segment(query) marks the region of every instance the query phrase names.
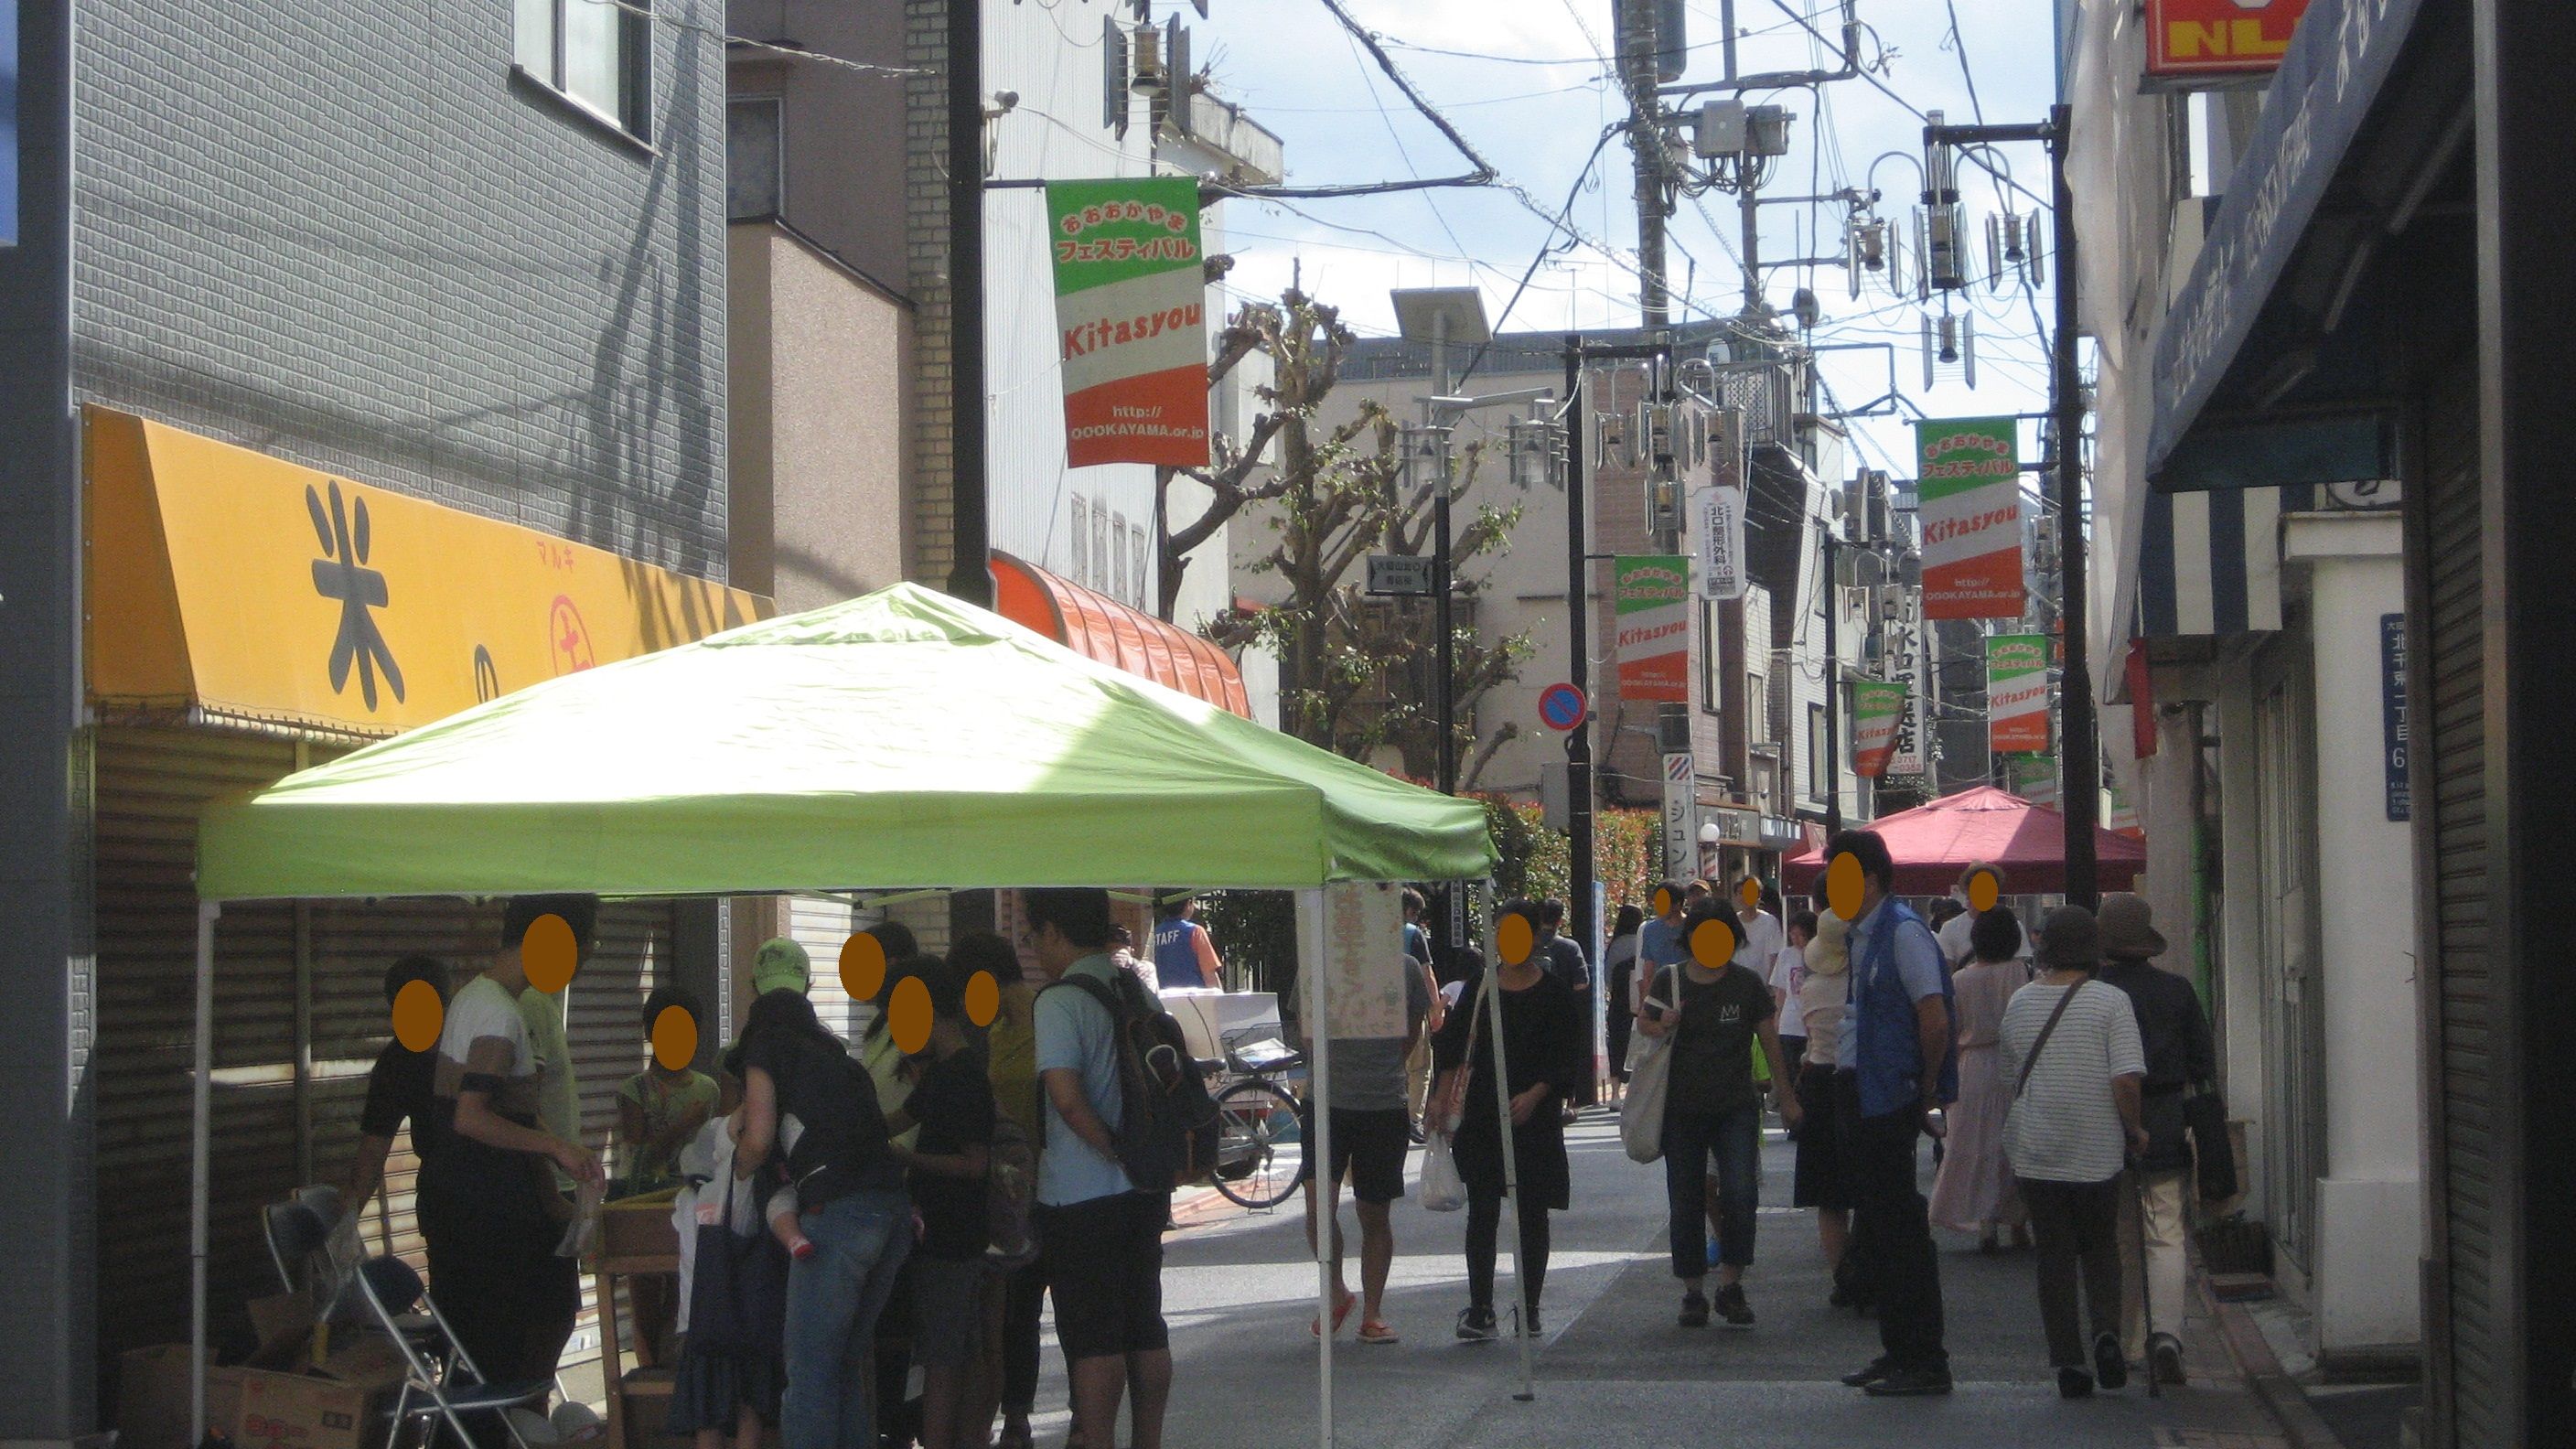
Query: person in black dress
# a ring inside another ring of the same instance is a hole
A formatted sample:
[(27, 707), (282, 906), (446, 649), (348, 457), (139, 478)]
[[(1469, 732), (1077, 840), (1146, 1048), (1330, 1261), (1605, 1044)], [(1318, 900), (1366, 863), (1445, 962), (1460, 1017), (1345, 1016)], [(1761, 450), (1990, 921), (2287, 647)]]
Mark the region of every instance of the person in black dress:
[(1644, 913), (1638, 905), (1630, 904), (1620, 907), (1605, 955), (1606, 975), (1603, 1004), (1605, 1014), (1607, 1063), (1614, 1085), (1614, 1101), (1623, 1095), (1628, 1076), (1627, 1061), (1636, 1006), (1635, 978), (1637, 972)]
[(1493, 1304), (1493, 1282), (1504, 1193), (1504, 1169), (1491, 1023), (1475, 1025), (1489, 1014), (1482, 992), (1501, 991), (1501, 1031), (1513, 1123), (1520, 1247), (1516, 1265), (1523, 1293), (1522, 1331), (1540, 1332), (1538, 1309), (1549, 1250), (1549, 1211), (1568, 1208), (1571, 1182), (1560, 1107), (1587, 1068), (1587, 1031), (1572, 989), (1544, 969), (1540, 956), (1487, 970), (1480, 952), (1461, 951), (1468, 975), (1459, 1010), (1450, 1014), (1435, 1043), (1442, 1121), (1453, 1124), (1452, 1152), (1469, 1197), (1466, 1248), (1471, 1304), (1459, 1317), (1457, 1335), (1471, 1341), (1491, 1340), (1499, 1331)]

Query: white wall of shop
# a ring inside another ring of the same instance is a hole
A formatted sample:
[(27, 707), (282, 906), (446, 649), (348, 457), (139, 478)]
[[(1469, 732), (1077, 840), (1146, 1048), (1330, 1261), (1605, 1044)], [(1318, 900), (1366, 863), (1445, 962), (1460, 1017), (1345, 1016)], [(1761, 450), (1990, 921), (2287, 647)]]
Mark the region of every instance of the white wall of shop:
[[(1042, 190), (1015, 187), (986, 193), (986, 361), (989, 507), (992, 546), (1129, 603), (1139, 603), (1133, 554), (1141, 531), (1149, 536), (1153, 520), (1152, 469), (1137, 464), (1068, 468), (1052, 268)], [(983, 77), (987, 91), (1016, 91), (1020, 104), (991, 126), (995, 179), (1142, 176), (1151, 171), (1151, 140), (1141, 96), (1127, 96), (1131, 120), (1124, 138), (1102, 123), (1103, 85), (1097, 18), (1084, 17), (1086, 44), (1068, 43), (1067, 20), (1044, 7), (987, 4), (984, 11)], [(1077, 570), (1072, 525), (1077, 496), (1090, 529)], [(1147, 563), (1143, 607), (1151, 608), (1152, 567)], [(1094, 557), (1108, 544), (1108, 566)]]
[(2308, 515), (2284, 521), (2284, 568), (2305, 567), (2313, 621), (2319, 916), (2327, 1113), (2324, 1170), (2317, 1187), (2317, 1277), (2314, 1306), (2320, 1351), (2347, 1354), (2417, 1342), (2421, 1336), (2417, 1264), (2422, 1245), (2420, 1073), (2411, 826), (2387, 819), (2380, 621), (2404, 612), (2400, 522), (2390, 515)]

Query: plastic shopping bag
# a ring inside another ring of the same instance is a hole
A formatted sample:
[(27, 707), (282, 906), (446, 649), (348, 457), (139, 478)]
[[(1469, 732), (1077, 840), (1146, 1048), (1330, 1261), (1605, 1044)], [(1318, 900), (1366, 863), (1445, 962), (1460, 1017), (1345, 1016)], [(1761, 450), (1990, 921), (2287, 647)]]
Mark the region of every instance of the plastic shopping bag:
[(1454, 1162), (1448, 1133), (1436, 1131), (1429, 1134), (1419, 1190), (1421, 1206), (1432, 1212), (1455, 1212), (1466, 1205), (1466, 1192), (1463, 1180)]

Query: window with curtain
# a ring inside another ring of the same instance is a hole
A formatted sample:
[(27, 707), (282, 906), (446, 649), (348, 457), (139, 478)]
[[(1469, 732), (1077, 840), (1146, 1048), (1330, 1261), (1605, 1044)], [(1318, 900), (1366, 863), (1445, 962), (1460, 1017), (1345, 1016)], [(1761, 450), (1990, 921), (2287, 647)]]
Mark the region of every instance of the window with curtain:
[(1131, 530), (1133, 552), (1132, 557), (1132, 585), (1134, 607), (1150, 611), (1154, 608), (1148, 596), (1148, 564), (1151, 552), (1146, 530), (1141, 526), (1134, 526)]
[(648, 141), (652, 39), (650, 19), (611, 0), (514, 0), (514, 63), (520, 73), (637, 140)]

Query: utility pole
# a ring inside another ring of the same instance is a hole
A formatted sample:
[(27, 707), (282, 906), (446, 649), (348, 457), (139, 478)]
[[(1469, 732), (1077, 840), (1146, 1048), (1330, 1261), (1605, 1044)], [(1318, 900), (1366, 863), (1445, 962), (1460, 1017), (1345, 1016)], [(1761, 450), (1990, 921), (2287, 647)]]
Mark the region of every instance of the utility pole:
[(1576, 940), (1588, 953), (1596, 936), (1594, 783), (1591, 737), (1588, 643), (1589, 580), (1588, 535), (1583, 419), (1586, 403), (1581, 334), (1570, 333), (1565, 336), (1564, 379), (1566, 406), (1567, 605), (1569, 648), (1569, 681), (1586, 699), (1586, 716), (1567, 735), (1566, 745), (1570, 856), (1570, 909)]
[(2089, 678), (2081, 432), (2084, 408), (2077, 363), (2079, 295), (2074, 210), (2068, 167), (2071, 109), (2063, 103), (2053, 108), (2049, 124), (2057, 263), (2052, 367), (2061, 591), (2060, 625), (2065, 653), (2061, 693), (2061, 805), (2066, 824), (2064, 855), (2067, 900), (2090, 909), (2099, 901), (2095, 834), (2100, 775), (2094, 704)]
[(1839, 652), (1839, 617), (1842, 602), (1839, 587), (1839, 557), (1842, 544), (1840, 520), (1828, 517), (1822, 530), (1824, 576), (1821, 583), (1826, 605), (1824, 633), (1825, 730), (1821, 762), (1826, 806), (1826, 833), (1829, 841), (1844, 829), (1840, 797), (1840, 742), (1844, 683)]
[(2060, 103), (2045, 123), (2004, 125), (1926, 125), (1923, 138), (1927, 148), (2037, 141), (2046, 144), (2051, 158), (2057, 276), (2051, 377), (2054, 462), (2053, 503), (2057, 510), (2060, 594), (2059, 625), (2064, 658), (2059, 691), (2065, 891), (2068, 902), (2093, 908), (2099, 899), (2096, 841), (2100, 785), (2099, 750), (2088, 663), (2086, 569), (2081, 434), (2084, 411), (2077, 357), (2079, 318), (2077, 238), (2068, 163), (2072, 108)]
[(949, 321), (952, 497), (954, 553), (947, 592), (953, 596), (986, 607), (992, 603), (986, 473), (984, 250), (985, 113), (980, 68), (981, 25), (979, 0), (949, 0), (947, 8), (946, 64), (947, 154), (949, 222)]
[(1654, 0), (1615, 0), (1619, 74), (1631, 106), (1630, 137), (1635, 177), (1634, 191), (1641, 276), (1640, 304), (1642, 325), (1649, 333), (1667, 327), (1670, 320), (1665, 217), (1663, 140), (1657, 69), (1657, 25)]

